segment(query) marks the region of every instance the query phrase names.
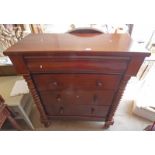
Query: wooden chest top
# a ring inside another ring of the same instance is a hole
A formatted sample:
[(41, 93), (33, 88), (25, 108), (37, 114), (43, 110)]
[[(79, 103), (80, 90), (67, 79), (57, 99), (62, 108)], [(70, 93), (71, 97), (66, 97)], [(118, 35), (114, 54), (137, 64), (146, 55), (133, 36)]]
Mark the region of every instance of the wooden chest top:
[(93, 53), (97, 53), (101, 54), (102, 52), (110, 54), (125, 54), (129, 55), (138, 54), (142, 54), (148, 56), (149, 54), (145, 49), (141, 48), (138, 44), (134, 42), (128, 34), (100, 34), (92, 35), (88, 34), (82, 35), (77, 35), (69, 34), (65, 33), (67, 34), (30, 34), (23, 39), (19, 41), (19, 42), (7, 49), (8, 50), (3, 53), (6, 55), (19, 54), (28, 53), (26, 54), (32, 53), (32, 54), (36, 53), (40, 53), (44, 52), (48, 53), (58, 52), (56, 53), (67, 52), (72, 52)]

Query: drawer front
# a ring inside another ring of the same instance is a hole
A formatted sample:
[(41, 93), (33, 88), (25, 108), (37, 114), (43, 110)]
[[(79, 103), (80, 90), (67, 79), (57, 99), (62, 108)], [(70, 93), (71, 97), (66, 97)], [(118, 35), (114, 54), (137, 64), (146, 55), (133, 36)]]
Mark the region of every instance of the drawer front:
[(80, 105), (70, 105), (70, 104), (63, 106), (64, 105), (53, 104), (49, 104), (49, 105), (45, 107), (45, 110), (48, 116), (80, 116), (97, 117), (106, 117), (107, 113), (108, 115), (109, 106), (96, 106)]
[(45, 106), (47, 106), (51, 104), (66, 105), (71, 104), (76, 106), (77, 105), (111, 105), (113, 97), (115, 93), (114, 91), (106, 91), (102, 90), (104, 91), (56, 91), (40, 92), (40, 96), (42, 101)]
[(39, 91), (58, 90), (66, 90), (64, 91), (79, 90), (101, 90), (106, 89), (113, 90), (117, 89), (121, 79), (121, 75), (115, 75), (93, 74), (34, 74), (33, 77), (33, 79), (37, 88)]
[(30, 72), (37, 73), (45, 72), (64, 73), (82, 73), (86, 72), (95, 73), (122, 73), (126, 70), (128, 63), (128, 58), (110, 57), (102, 57), (104, 58), (98, 56), (96, 59), (90, 58), (92, 57), (87, 58), (83, 57), (84, 58), (77, 58), (73, 59), (71, 55), (69, 58), (69, 56), (65, 59), (52, 58), (37, 56), (39, 57), (32, 57), (28, 56), (24, 58), (27, 66)]

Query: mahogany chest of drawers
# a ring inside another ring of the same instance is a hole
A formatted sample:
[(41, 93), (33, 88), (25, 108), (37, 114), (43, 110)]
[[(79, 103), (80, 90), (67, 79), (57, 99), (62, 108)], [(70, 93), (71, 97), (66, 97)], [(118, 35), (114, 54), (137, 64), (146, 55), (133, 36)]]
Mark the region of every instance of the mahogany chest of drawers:
[(3, 53), (9, 56), (18, 74), (23, 75), (28, 84), (30, 90), (40, 113), (41, 120), (46, 126), (54, 119), (70, 119), (85, 120), (104, 121), (105, 123), (104, 127), (109, 127), (109, 125), (113, 124), (113, 117), (124, 89), (130, 77), (136, 75), (145, 57), (150, 55), (146, 51), (139, 49), (137, 45), (132, 40), (128, 34), (108, 34), (88, 35), (84, 36), (69, 34), (30, 34)]

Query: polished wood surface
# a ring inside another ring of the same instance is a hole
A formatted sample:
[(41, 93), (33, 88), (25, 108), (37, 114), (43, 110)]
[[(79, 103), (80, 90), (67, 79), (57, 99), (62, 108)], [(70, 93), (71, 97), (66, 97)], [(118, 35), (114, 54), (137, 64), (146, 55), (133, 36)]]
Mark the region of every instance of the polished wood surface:
[[(89, 90), (90, 88), (96, 90), (104, 90), (102, 89), (109, 90), (114, 90), (118, 87), (119, 83), (121, 80), (121, 76), (119, 75), (114, 75), (96, 74), (57, 74), (53, 74), (55, 75), (49, 74), (36, 74), (38, 75), (33, 75), (33, 78), (35, 82), (36, 86), (39, 91), (54, 90), (71, 90), (69, 89), (76, 90)], [(73, 84), (75, 86), (72, 88)]]
[(135, 76), (144, 60), (145, 57), (151, 55), (149, 53), (134, 43), (128, 34), (86, 34), (82, 35), (64, 34), (34, 34), (26, 37), (3, 53), (9, 56), (19, 74), (23, 75), (28, 84), (30, 90), (40, 113), (41, 119), (45, 126), (48, 126), (53, 119), (73, 119), (82, 120), (105, 121), (105, 129), (114, 123), (113, 118), (114, 115), (126, 85), (131, 76)]
[(45, 105), (50, 104), (52, 100), (53, 104), (63, 105), (61, 104), (67, 105), (65, 104), (81, 105), (79, 104), (86, 105), (110, 105), (112, 101), (113, 97), (115, 93), (115, 91), (113, 90), (97, 90), (93, 91), (85, 90), (75, 90), (77, 91), (69, 90), (71, 91), (67, 90), (60, 91), (60, 90), (58, 91), (47, 91), (39, 92), (40, 96), (41, 96), (42, 102), (44, 102)]
[(134, 42), (132, 40), (129, 35), (130, 34), (103, 34), (93, 35), (85, 34), (89, 36), (85, 37), (81, 37), (76, 35), (65, 33), (67, 34), (31, 34), (27, 36), (16, 44), (10, 47), (7, 51), (7, 53), (12, 54), (18, 53), (19, 54), (24, 52), (29, 53), (35, 52), (36, 53), (46, 51), (46, 53), (50, 52), (49, 53), (57, 51), (58, 52), (83, 52), (90, 52), (91, 51), (102, 52), (106, 53), (106, 51), (114, 53), (118, 52), (122, 53), (126, 52), (127, 53), (132, 52), (132, 54), (135, 53), (144, 52), (145, 50), (146, 49), (142, 49), (139, 51), (140, 46), (139, 46)]

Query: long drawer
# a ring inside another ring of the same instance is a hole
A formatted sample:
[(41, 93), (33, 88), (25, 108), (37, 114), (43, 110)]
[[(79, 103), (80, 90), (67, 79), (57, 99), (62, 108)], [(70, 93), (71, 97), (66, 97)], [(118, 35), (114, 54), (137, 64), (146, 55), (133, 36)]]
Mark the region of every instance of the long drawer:
[(58, 90), (63, 90), (67, 91), (76, 90), (86, 90), (84, 89), (91, 90), (101, 90), (106, 89), (113, 90), (117, 89), (118, 86), (121, 80), (121, 75), (113, 75), (95, 74), (36, 74), (32, 75), (36, 86), (39, 91)]
[(109, 110), (109, 106), (96, 106), (80, 105), (71, 105), (69, 104), (64, 106), (62, 105), (54, 104), (50, 104), (45, 106), (45, 111), (48, 116), (80, 116), (97, 117), (106, 117), (106, 114), (107, 116)]
[(24, 59), (30, 72), (37, 73), (49, 72), (60, 73), (58, 72), (67, 73), (88, 73), (86, 72), (95, 73), (122, 73), (127, 69), (129, 57), (111, 57), (101, 56), (95, 57), (91, 56), (87, 57), (80, 57), (76, 56), (74, 59), (74, 56), (69, 56), (65, 58), (52, 57), (48, 56), (25, 56)]
[(52, 91), (40, 92), (39, 94), (41, 98), (42, 102), (46, 107), (47, 104), (47, 106), (51, 104), (63, 105), (65, 106), (69, 104), (75, 105), (111, 105), (113, 98), (115, 94), (115, 92), (113, 91), (108, 91), (104, 90), (100, 91), (91, 90), (79, 91), (67, 91), (63, 90), (65, 91)]

